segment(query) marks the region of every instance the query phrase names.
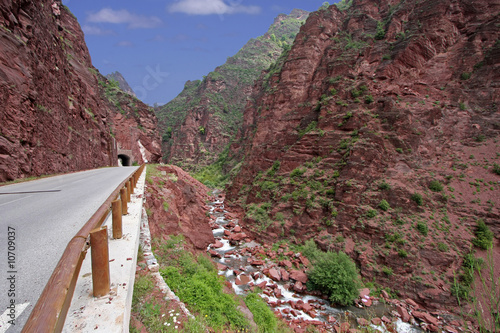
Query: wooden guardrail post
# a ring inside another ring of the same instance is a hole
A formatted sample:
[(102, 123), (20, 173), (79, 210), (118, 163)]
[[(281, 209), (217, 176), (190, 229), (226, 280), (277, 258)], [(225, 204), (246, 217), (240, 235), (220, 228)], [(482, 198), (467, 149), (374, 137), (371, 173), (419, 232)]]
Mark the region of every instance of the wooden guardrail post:
[(125, 187), (120, 190), (120, 196), (122, 209), (122, 213), (123, 215), (127, 215), (128, 214), (127, 199), (128, 199), (127, 188)]
[(131, 195), (133, 190), (131, 184), (130, 179), (127, 183), (127, 188), (128, 202), (132, 201), (131, 200)]
[(93, 292), (94, 297), (100, 297), (109, 294), (110, 286), (109, 257), (108, 240), (107, 227), (105, 226), (90, 233), (91, 253), (92, 272)]
[(112, 202), (112, 227), (113, 237), (114, 239), (118, 239), (122, 238), (122, 211), (121, 200), (116, 200)]

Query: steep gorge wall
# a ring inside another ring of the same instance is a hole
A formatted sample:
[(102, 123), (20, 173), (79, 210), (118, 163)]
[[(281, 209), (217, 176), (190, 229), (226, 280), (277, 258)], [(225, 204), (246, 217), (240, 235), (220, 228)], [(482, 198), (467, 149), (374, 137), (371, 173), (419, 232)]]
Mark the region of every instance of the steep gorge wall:
[[(39, 1), (13, 0), (1, 0), (0, 6), (0, 99), (2, 106), (0, 113), (0, 181), (4, 181), (50, 173), (74, 171), (104, 166), (117, 165), (116, 142), (112, 135), (114, 126), (120, 122), (114, 117), (119, 110), (106, 99), (102, 88), (98, 83), (98, 74), (92, 65), (89, 53), (84, 41), (83, 33), (75, 17), (58, 1), (45, 0)], [(155, 128), (155, 139), (159, 143), (158, 133)]]
[(236, 55), (229, 57), (226, 63), (218, 67), (201, 80), (187, 82), (182, 92), (173, 100), (157, 110), (157, 115), (160, 120), (160, 128), (163, 138), (163, 145), (166, 162), (193, 170), (214, 163), (236, 134), (241, 124), (243, 111), (255, 80), (259, 77), (262, 71), (268, 68), (293, 41), (302, 23), (307, 17), (309, 13), (295, 8), (289, 15), (281, 14), (276, 18), (266, 34), (257, 38), (249, 40)]
[[(500, 79), (499, 4), (495, 1), (435, 1), (355, 0), (347, 11), (339, 11), (335, 6), (312, 13), (298, 35), (291, 50), (270, 79), (263, 78), (255, 88), (244, 114), (244, 124), (229, 154), (243, 161), (241, 170), (228, 188), (227, 199), (247, 213), (244, 223), (248, 231), (271, 242), (281, 238), (296, 241), (312, 238), (324, 249), (344, 250), (357, 261), (364, 278), (378, 282), (431, 307), (455, 303), (449, 292), (454, 272), (459, 270), (462, 256), (469, 248), (476, 219), (483, 218), (498, 238), (500, 233), (498, 202), (498, 175), (492, 172), (493, 165), (498, 162), (498, 132), (500, 128)], [(462, 184), (475, 183), (478, 179), (488, 187), (480, 193)], [(443, 190), (435, 192), (428, 185), (434, 180), (446, 185)], [(423, 208), (411, 199), (413, 193), (423, 195)], [(429, 230), (423, 235), (424, 224)], [(390, 207), (381, 204), (384, 199)]]

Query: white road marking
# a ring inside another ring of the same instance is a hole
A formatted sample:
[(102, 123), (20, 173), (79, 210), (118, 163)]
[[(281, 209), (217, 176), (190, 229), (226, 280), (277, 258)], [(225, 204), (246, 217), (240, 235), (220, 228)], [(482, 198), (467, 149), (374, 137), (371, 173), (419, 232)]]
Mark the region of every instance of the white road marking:
[[(10, 311), (8, 308), (0, 317), (0, 333), (4, 333), (10, 328), (11, 324), (11, 323), (8, 322), (13, 320), (10, 316)], [(16, 305), (16, 311), (15, 318), (17, 319), (27, 307), (30, 303), (28, 302), (29, 303), (17, 304)], [(14, 323), (15, 325), (15, 320)]]
[(7, 202), (6, 202), (2, 204), (0, 204), (0, 207), (5, 205), (10, 204), (14, 202), (28, 198), (32, 196), (33, 195), (27, 195), (29, 196), (25, 196), (21, 198), (20, 198)]

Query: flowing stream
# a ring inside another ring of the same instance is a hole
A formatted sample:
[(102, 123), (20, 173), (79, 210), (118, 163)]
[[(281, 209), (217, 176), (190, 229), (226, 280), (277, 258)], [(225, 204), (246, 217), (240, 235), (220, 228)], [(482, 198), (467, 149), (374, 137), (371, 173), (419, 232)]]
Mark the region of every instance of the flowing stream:
[[(261, 260), (252, 256), (252, 252), (260, 250), (263, 246), (255, 241), (247, 242), (243, 240), (231, 244), (228, 238), (228, 229), (238, 228), (238, 220), (227, 220), (223, 201), (219, 199), (209, 204), (211, 208), (210, 213), (215, 223), (212, 227), (214, 236), (217, 241), (217, 247), (209, 246), (208, 250), (219, 267), (219, 274), (224, 275), (231, 284), (236, 294), (245, 294), (249, 292), (252, 286), (259, 286), (262, 290), (261, 296), (275, 311), (279, 311), (283, 318), (299, 327), (311, 324), (334, 331), (333, 324), (338, 325), (343, 322), (349, 322), (353, 328), (357, 326), (357, 318), (364, 318), (368, 320), (385, 316), (394, 317), (395, 311), (391, 306), (374, 300), (372, 306), (359, 308), (355, 306), (345, 307), (331, 307), (329, 301), (321, 297), (294, 290), (292, 281), (276, 281), (270, 278), (263, 273), (269, 262), (265, 259), (263, 264), (255, 265), (255, 260)], [(409, 333), (424, 332), (420, 329), (398, 319), (391, 323), (383, 323), (370, 326), (380, 332), (392, 332)], [(368, 300), (372, 301), (368, 296), (364, 301)]]

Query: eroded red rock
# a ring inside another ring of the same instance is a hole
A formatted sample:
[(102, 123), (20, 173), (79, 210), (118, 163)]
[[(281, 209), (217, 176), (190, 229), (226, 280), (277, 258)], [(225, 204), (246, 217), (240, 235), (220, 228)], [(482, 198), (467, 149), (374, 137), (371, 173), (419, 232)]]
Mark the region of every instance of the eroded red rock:
[(305, 283), (308, 281), (308, 277), (307, 276), (303, 271), (295, 270), (291, 270), (290, 273), (290, 278), (296, 281), (300, 281), (301, 283)]

